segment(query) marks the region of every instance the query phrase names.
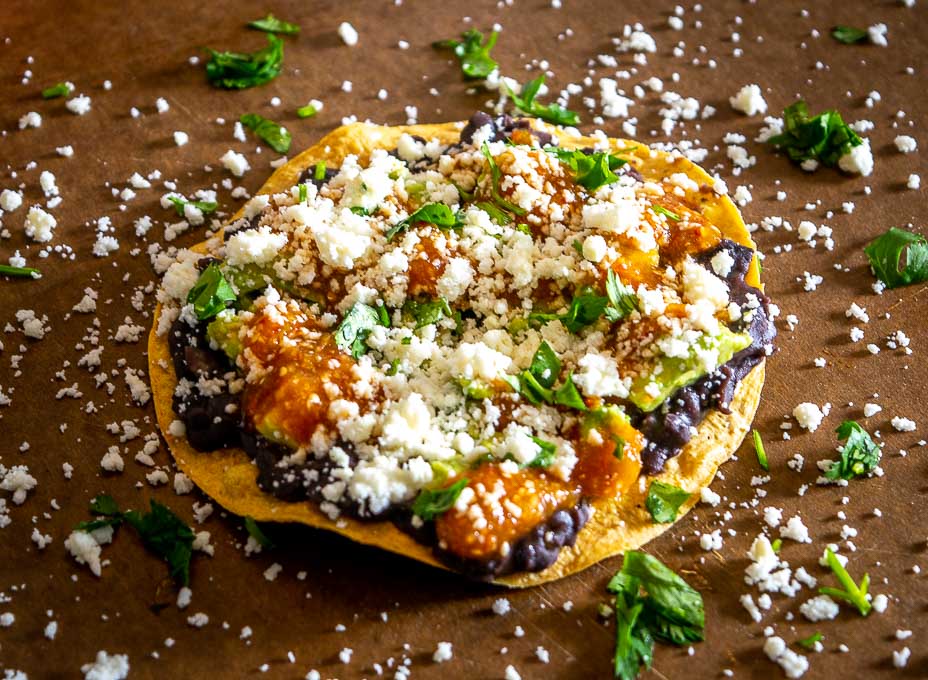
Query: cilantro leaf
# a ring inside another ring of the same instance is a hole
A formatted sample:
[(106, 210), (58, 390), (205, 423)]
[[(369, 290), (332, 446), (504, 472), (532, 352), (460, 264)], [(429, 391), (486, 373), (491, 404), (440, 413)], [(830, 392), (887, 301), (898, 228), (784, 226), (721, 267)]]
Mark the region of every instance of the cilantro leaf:
[(614, 171), (627, 163), (627, 161), (606, 152), (585, 153), (581, 150), (569, 150), (558, 147), (548, 146), (544, 150), (557, 156), (560, 161), (569, 167), (574, 175), (576, 182), (592, 193), (601, 187), (618, 181), (618, 176)]
[(461, 492), (469, 484), (469, 479), (461, 478), (449, 486), (439, 489), (425, 489), (420, 492), (412, 505), (412, 510), (414, 514), (425, 520), (431, 520), (449, 510), (457, 499)]
[(655, 480), (650, 485), (646, 501), (646, 507), (650, 513), (655, 523), (671, 523), (676, 519), (679, 507), (689, 499), (691, 494), (676, 486)]
[(92, 532), (100, 528), (111, 526), (115, 528), (119, 526), (123, 521), (122, 513), (119, 509), (115, 500), (109, 495), (102, 494), (92, 499), (90, 506), (90, 510), (92, 514), (102, 516), (99, 518), (81, 522), (76, 526), (77, 530)]
[(867, 30), (853, 27), (839, 25), (832, 28), (831, 35), (835, 40), (844, 44), (853, 44), (863, 42), (867, 40), (869, 35)]
[(609, 301), (608, 296), (600, 296), (589, 290), (584, 290), (573, 298), (567, 313), (560, 318), (565, 327), (572, 333), (577, 334), (584, 328), (596, 322), (604, 313)]
[[(889, 231), (874, 240), (865, 247), (864, 251), (867, 256), (873, 272), (888, 288), (892, 288), (928, 280), (928, 243), (923, 235), (892, 227)], [(904, 267), (900, 268), (900, 263), (903, 251), (906, 251)]]
[(245, 114), (240, 117), (240, 122), (245, 126), (252, 130), (256, 135), (273, 149), (279, 153), (288, 153), (291, 143), (291, 136), (287, 129), (276, 123), (257, 114)]
[(554, 461), (557, 449), (555, 444), (539, 438), (535, 436), (531, 436), (532, 441), (539, 446), (539, 452), (534, 459), (527, 463), (524, 467), (539, 467), (546, 468), (550, 466)]
[(542, 341), (533, 356), (530, 366), (528, 370), (537, 380), (539, 384), (546, 388), (551, 388), (556, 381), (561, 369), (561, 362), (551, 347), (546, 341)]
[(840, 459), (833, 462), (830, 468), (825, 472), (825, 477), (832, 480), (841, 479), (849, 480), (869, 473), (878, 465), (881, 458), (881, 450), (873, 441), (864, 428), (854, 421), (843, 421), (836, 430), (838, 438), (847, 442), (840, 448)]
[(51, 99), (69, 95), (72, 91), (72, 88), (69, 83), (61, 82), (42, 90), (41, 95), (43, 99)]
[(182, 521), (167, 507), (152, 499), (150, 503), (150, 512), (142, 514), (134, 510), (129, 510), (123, 514), (125, 521), (136, 529), (146, 547), (168, 563), (171, 575), (175, 581), (185, 586), (189, 584), (189, 569), (192, 556), (192, 546), (194, 539), (194, 533), (188, 525)]
[(663, 206), (659, 205), (652, 205), (651, 208), (656, 214), (662, 215), (674, 221), (679, 221), (682, 219), (681, 216), (668, 209)]
[(634, 311), (638, 311), (638, 298), (630, 286), (623, 284), (615, 272), (611, 269), (607, 271), (606, 290), (610, 305), (605, 311), (605, 315), (608, 321), (613, 322), (625, 318)]
[(554, 403), (578, 410), (584, 411), (588, 410), (588, 408), (574, 382), (573, 383), (572, 373), (569, 373), (563, 385), (554, 392)]
[(543, 74), (523, 85), (520, 93), (516, 93), (507, 86), (508, 93), (519, 111), (531, 116), (536, 117), (556, 125), (577, 125), (580, 121), (577, 113), (567, 109), (556, 103), (552, 103), (545, 105), (534, 101), (546, 76)]
[(326, 164), (322, 161), (320, 161), (315, 164), (314, 168), (313, 179), (317, 181), (324, 181), (326, 174)]
[(786, 152), (790, 159), (797, 163), (812, 159), (819, 161), (830, 167), (837, 165), (839, 159), (853, 148), (864, 142), (843, 120), (840, 114), (834, 110), (829, 110), (811, 118), (805, 101), (800, 100), (784, 109), (784, 132), (771, 138), (767, 142)]
[(254, 518), (250, 516), (246, 516), (244, 519), (244, 526), (249, 536), (255, 539), (262, 547), (269, 548), (273, 548), (274, 544), (267, 536)]
[(229, 282), (224, 277), (218, 265), (214, 261), (202, 272), (194, 285), (188, 293), (187, 302), (193, 304), (195, 314), (199, 320), (205, 320), (214, 317), (236, 299), (236, 294)]
[(680, 646), (702, 640), (705, 621), (702, 596), (681, 578), (655, 558), (639, 551), (628, 551), (625, 555), (622, 569), (610, 581), (606, 589), (615, 594), (615, 605), (617, 632), (614, 666), (615, 676), (624, 680), (637, 678), (640, 666), (651, 667), (655, 639), (660, 639)]
[(219, 205), (215, 202), (207, 201), (188, 201), (180, 197), (174, 196), (169, 196), (168, 199), (174, 206), (177, 213), (180, 217), (185, 217), (185, 205), (192, 205), (198, 209), (204, 214), (213, 213)]
[(419, 329), (426, 326), (438, 323), (443, 317), (454, 318), (454, 312), (447, 301), (443, 296), (434, 300), (430, 300), (422, 302), (409, 298), (404, 302), (403, 309), (404, 314), (411, 316), (416, 322), (415, 328)]
[(761, 437), (760, 433), (755, 429), (752, 432), (753, 442), (759, 465), (765, 471), (769, 471), (769, 464)]
[(798, 641), (798, 644), (807, 649), (814, 649), (816, 643), (821, 641), (824, 637), (822, 633), (816, 632), (808, 637)]
[(512, 221), (512, 217), (507, 213), (499, 208), (493, 203), (485, 201), (475, 203), (475, 206), (488, 213), (488, 215), (500, 225), (507, 225)]
[(21, 277), (40, 278), (42, 273), (37, 269), (28, 267), (16, 267), (8, 265), (4, 265), (0, 264), (0, 275), (3, 275), (13, 277)]
[(452, 39), (440, 41), (433, 43), (433, 47), (439, 49), (452, 49), (455, 55), (459, 59), (462, 72), (467, 79), (475, 79), (486, 78), (498, 67), (498, 63), (491, 57), (490, 52), (496, 44), (498, 33), (493, 30), (486, 42), (483, 42), (483, 34), (475, 29), (471, 29), (463, 33), (460, 41)]
[(489, 148), (488, 144), (485, 141), (480, 149), (487, 160), (491, 173), (491, 195), (496, 205), (503, 210), (507, 211), (520, 216), (526, 214), (526, 210), (520, 206), (513, 203), (502, 197), (499, 187), (500, 183), (501, 172)]
[(277, 18), (271, 12), (264, 18), (255, 20), (249, 23), (248, 27), (269, 33), (293, 35), (300, 32), (300, 26)]
[(827, 563), (843, 588), (843, 590), (830, 587), (819, 587), (819, 593), (848, 602), (857, 608), (862, 616), (867, 616), (873, 607), (867, 597), (870, 580), (869, 575), (865, 573), (859, 586), (855, 582), (830, 548), (826, 548), (825, 557)]
[(318, 114), (318, 108), (313, 104), (311, 103), (299, 108), (298, 108), (296, 112), (298, 117), (302, 119), (312, 117)]
[(556, 404), (583, 411), (588, 409), (570, 374), (560, 388), (553, 389), (561, 370), (561, 363), (555, 352), (546, 341), (542, 341), (534, 354), (529, 368), (514, 376), (505, 377), (506, 382), (518, 393), (524, 397), (533, 405), (546, 404)]
[(441, 228), (454, 228), (459, 226), (460, 222), (457, 215), (451, 211), (450, 207), (443, 203), (432, 203), (424, 205), (405, 218), (388, 229), (386, 233), (386, 240), (391, 241), (396, 235), (417, 223), (429, 223)]
[(283, 41), (271, 32), (267, 36), (270, 45), (253, 53), (220, 52), (206, 47), (211, 59), (206, 63), (206, 73), (208, 81), (214, 86), (226, 89), (244, 89), (264, 84), (276, 78), (280, 73), (283, 60)]
[(298, 199), (300, 203), (306, 203), (308, 199), (308, 189), (306, 183), (302, 183), (298, 185)]
[(381, 304), (376, 308), (357, 301), (348, 311), (334, 333), (336, 345), (342, 351), (348, 350), (356, 360), (367, 352), (366, 338), (377, 325), (389, 326), (389, 318), (386, 314), (386, 309)]

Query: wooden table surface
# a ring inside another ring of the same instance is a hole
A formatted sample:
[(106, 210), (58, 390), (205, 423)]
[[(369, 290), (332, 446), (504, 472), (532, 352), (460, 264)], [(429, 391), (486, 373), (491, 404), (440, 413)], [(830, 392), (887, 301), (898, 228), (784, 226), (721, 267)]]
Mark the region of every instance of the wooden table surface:
[[(647, 548), (704, 592), (708, 638), (692, 650), (658, 646), (653, 674), (674, 678), (783, 677), (761, 651), (766, 625), (790, 643), (821, 630), (826, 651), (810, 655), (808, 678), (928, 677), (928, 590), (918, 566), (926, 568), (928, 455), (919, 443), (928, 429), (925, 404), (928, 292), (923, 284), (875, 295), (862, 246), (893, 225), (924, 231), (928, 208), (925, 192), (905, 189), (910, 172), (928, 181), (927, 4), (861, 0), (798, 2), (684, 2), (683, 31), (667, 26), (675, 2), (564, 1), (560, 10), (541, 0), (446, 2), (120, 2), (5, 0), (0, 9), (0, 189), (24, 187), (25, 206), (0, 218), (9, 234), (0, 239), (0, 262), (18, 250), (45, 274), (39, 281), (0, 281), (0, 387), (13, 401), (0, 409), (0, 464), (26, 464), (39, 484), (19, 506), (4, 492), (11, 524), (0, 530), (0, 614), (11, 611), (16, 621), (0, 630), (0, 669), (21, 669), (31, 678), (70, 678), (100, 650), (129, 655), (131, 678), (253, 677), (301, 678), (314, 667), (326, 678), (376, 678), (375, 664), (410, 662), (413, 678), (501, 678), (510, 663), (526, 678), (609, 678), (615, 629), (596, 615), (606, 582), (622, 562), (614, 558), (567, 579), (525, 591), (505, 592), (303, 527), (271, 527), (277, 548), (246, 558), (242, 522), (218, 509), (197, 530), (209, 530), (216, 554), (193, 559), (191, 605), (180, 611), (164, 565), (125, 530), (105, 549), (102, 579), (69, 558), (63, 543), (95, 494), (110, 493), (125, 507), (141, 507), (155, 497), (193, 524), (192, 503), (209, 499), (147, 484), (148, 469), (132, 460), (143, 439), (121, 443), (106, 424), (133, 420), (144, 435), (155, 432), (153, 409), (132, 404), (123, 373), (146, 367), (145, 343), (116, 343), (114, 333), (125, 320), (148, 327), (157, 279), (146, 252), (173, 216), (159, 206), (160, 184), (123, 203), (112, 194), (135, 172), (159, 171), (183, 192), (216, 186), (222, 211), (230, 215), (240, 204), (220, 182), (228, 176), (217, 160), (229, 148), (245, 152), (253, 168), (238, 184), (254, 192), (270, 172), (275, 153), (233, 140), (231, 121), (250, 111), (288, 125), (298, 151), (351, 115), (387, 124), (406, 123), (406, 106), (416, 106), (420, 123), (464, 119), (492, 96), (468, 90), (456, 65), (429, 44), (471, 27), (503, 26), (495, 53), (505, 73), (525, 76), (524, 64), (547, 60), (555, 88), (593, 76), (586, 93), (598, 97), (597, 79), (634, 68), (626, 88), (658, 75), (668, 89), (717, 108), (716, 115), (661, 133), (658, 94), (650, 93), (632, 107), (642, 142), (690, 140), (710, 152), (704, 164), (734, 187), (745, 184), (754, 198), (743, 210), (748, 223), (776, 214), (792, 222), (794, 230), (758, 231), (767, 290), (782, 310), (777, 354), (768, 361), (767, 381), (756, 424), (767, 443), (771, 478), (759, 503), (750, 479), (760, 471), (747, 443), (711, 487), (725, 499), (717, 509), (703, 504)], [(841, 543), (855, 576), (870, 572), (873, 592), (890, 596), (887, 612), (863, 618), (843, 607), (837, 620), (810, 624), (797, 611), (812, 592), (805, 587), (795, 599), (776, 595), (761, 624), (751, 622), (738, 597), (754, 590), (743, 582), (747, 547), (762, 528), (766, 505), (801, 514), (813, 537), (811, 545), (785, 541), (782, 557), (828, 583), (832, 577), (816, 563), (827, 542)], [(754, 140), (763, 122), (733, 112), (727, 98), (749, 83), (759, 83), (774, 115), (801, 95), (815, 112), (836, 106), (849, 122), (869, 118), (876, 167), (872, 177), (850, 177), (828, 169), (806, 174)], [(269, 11), (303, 26), (299, 37), (286, 39), (284, 73), (266, 86), (234, 92), (212, 89), (204, 77), (202, 46), (251, 51), (266, 41), (244, 25)], [(846, 488), (816, 486), (816, 460), (834, 456), (836, 425), (856, 418), (885, 442), (882, 477), (851, 482)], [(38, 179), (42, 169), (54, 172), (62, 197), (50, 256), (23, 234), (26, 207), (44, 201)], [(826, 34), (835, 23), (867, 26), (887, 24), (889, 47), (840, 45)], [(609, 41), (633, 22), (641, 22), (659, 46), (641, 66)], [(795, 426), (784, 441), (781, 426), (797, 404), (808, 401), (833, 406), (819, 431), (808, 433)], [(86, 116), (72, 115), (61, 99), (42, 101), (40, 89), (68, 79), (93, 100)], [(804, 218), (834, 228), (834, 251), (801, 243), (794, 229)], [(742, 133), (757, 164), (735, 177), (722, 137)], [(99, 217), (110, 217), (120, 249), (104, 259), (91, 254)], [(24, 337), (15, 315), (30, 308), (51, 328), (41, 341)], [(104, 347), (101, 368), (90, 371), (77, 365), (95, 328)], [(704, 552), (695, 533), (716, 529), (731, 506), (721, 550)], [(114, 444), (125, 450), (125, 472), (104, 474), (98, 461)], [(70, 312), (88, 286), (100, 292), (95, 315)], [(360, 33), (359, 45), (346, 47), (335, 33), (340, 21), (350, 21)], [(300, 121), (294, 111), (313, 97), (326, 102), (320, 116)], [(892, 139), (902, 133), (914, 136), (922, 147), (911, 155), (897, 152)], [(912, 354), (888, 348), (885, 339), (900, 328), (911, 340)], [(453, 642), (454, 659), (438, 666), (430, 659), (438, 641)], [(132, 223), (144, 214), (156, 220), (147, 238), (136, 237)], [(906, 669), (894, 670), (891, 653), (907, 645), (913, 653)], [(42, 114), (42, 127), (19, 130), (17, 122), (29, 110)], [(916, 432), (896, 432), (889, 423), (894, 415), (916, 420)], [(868, 324), (845, 317), (852, 301), (868, 309)], [(495, 616), (490, 606), (501, 595), (512, 603), (509, 615)], [(803, 290), (804, 271), (825, 278), (814, 293)], [(843, 546), (842, 525), (856, 528), (855, 553)], [(35, 528), (53, 539), (43, 551), (29, 538)], [(200, 241), (203, 227), (182, 234), (175, 246)], [(619, 69), (592, 62), (599, 53), (617, 56)], [(607, 119), (601, 129), (620, 137), (622, 120)], [(55, 398), (57, 392), (75, 383), (83, 396)], [(210, 617), (202, 629), (186, 623), (198, 611)], [(171, 466), (163, 443), (153, 458), (159, 466)], [(801, 472), (786, 467), (797, 452), (806, 458)], [(171, 133), (188, 132), (190, 144), (177, 148)], [(865, 402), (879, 403), (883, 411), (864, 419)], [(283, 569), (272, 583), (262, 575), (275, 562)], [(863, 342), (848, 339), (854, 324), (865, 329)], [(58, 623), (54, 641), (42, 634), (50, 620)], [(551, 654), (546, 666), (535, 657), (539, 645)], [(55, 152), (67, 143), (75, 149), (70, 159)], [(870, 109), (864, 101), (874, 89), (881, 97)], [(914, 631), (909, 640), (895, 640), (897, 629)], [(343, 648), (354, 650), (349, 664), (338, 660)], [(157, 98), (166, 98), (170, 110), (157, 113)], [(75, 467), (71, 480), (61, 473), (65, 461)], [(93, 379), (101, 371), (113, 391)]]

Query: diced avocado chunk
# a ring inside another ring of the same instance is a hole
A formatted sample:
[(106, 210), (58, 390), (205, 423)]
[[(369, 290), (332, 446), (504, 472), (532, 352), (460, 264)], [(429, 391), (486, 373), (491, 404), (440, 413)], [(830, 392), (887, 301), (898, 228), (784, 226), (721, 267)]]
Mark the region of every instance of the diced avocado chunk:
[(659, 406), (679, 388), (690, 385), (709, 372), (706, 368), (706, 355), (717, 351), (717, 360), (710, 362), (719, 367), (730, 360), (734, 354), (750, 345), (752, 341), (750, 335), (743, 333), (736, 333), (724, 326), (720, 326), (719, 334), (715, 335), (702, 334), (700, 338), (690, 346), (686, 357), (661, 357), (649, 373), (638, 377), (633, 381), (628, 399), (645, 412), (650, 412)]
[(241, 344), (239, 340), (239, 332), (242, 323), (240, 318), (231, 310), (227, 309), (220, 313), (207, 325), (207, 336), (210, 341), (215, 344), (234, 362), (241, 348)]

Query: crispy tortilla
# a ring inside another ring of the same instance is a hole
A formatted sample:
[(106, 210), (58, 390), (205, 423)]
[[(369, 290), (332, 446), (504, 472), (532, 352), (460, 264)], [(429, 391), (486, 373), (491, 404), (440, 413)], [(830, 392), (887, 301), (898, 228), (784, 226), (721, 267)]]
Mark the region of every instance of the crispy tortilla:
[[(361, 521), (346, 517), (332, 521), (311, 502), (286, 502), (258, 489), (257, 469), (244, 450), (234, 448), (198, 453), (185, 438), (171, 435), (168, 427), (176, 418), (172, 408), (172, 396), (177, 383), (166, 335), (156, 335), (161, 307), (157, 307), (148, 346), (150, 376), (158, 423), (178, 467), (210, 497), (235, 515), (250, 516), (260, 522), (295, 522), (332, 531), (358, 542), (377, 547), (446, 569), (429, 546), (423, 545), (387, 521)], [(642, 479), (618, 499), (601, 499), (593, 502), (594, 515), (579, 533), (574, 547), (562, 549), (556, 563), (539, 573), (516, 573), (498, 578), (493, 582), (510, 587), (528, 587), (567, 576), (606, 558), (639, 547), (666, 531), (673, 524), (655, 524), (644, 505), (647, 484)], [(757, 408), (764, 379), (764, 363), (759, 364), (741, 381), (730, 406), (731, 415), (711, 410), (680, 454), (668, 461), (663, 472), (653, 478), (690, 491), (692, 497), (679, 509), (679, 521), (700, 499), (700, 491), (711, 483), (719, 466), (730, 458), (747, 433)], [(392, 149), (403, 132), (451, 144), (458, 140), (462, 123), (386, 127), (360, 123), (339, 127), (310, 148), (277, 169), (260, 189), (261, 195), (281, 192), (295, 185), (303, 170), (321, 161), (337, 167), (348, 154), (357, 154), (363, 163), (374, 148)], [(692, 162), (629, 140), (609, 139), (612, 151), (620, 151), (646, 179), (659, 179), (681, 171), (704, 188), (701, 192), (701, 213), (729, 239), (754, 248), (741, 216), (729, 197), (712, 192), (713, 179)], [(572, 136), (551, 128), (566, 149), (594, 146), (602, 140)], [(756, 257), (746, 278), (749, 284), (760, 287)]]

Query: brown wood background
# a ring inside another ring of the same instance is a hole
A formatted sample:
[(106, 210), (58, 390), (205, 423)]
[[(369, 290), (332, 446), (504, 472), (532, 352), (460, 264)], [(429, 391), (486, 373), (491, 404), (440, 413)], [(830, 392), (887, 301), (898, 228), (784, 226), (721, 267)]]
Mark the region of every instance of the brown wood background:
[[(757, 419), (772, 463), (767, 499), (756, 509), (735, 509), (722, 551), (703, 553), (693, 532), (714, 529), (721, 510), (702, 506), (649, 548), (705, 593), (708, 637), (689, 657), (685, 649), (658, 648), (654, 675), (669, 678), (714, 678), (730, 667), (739, 679), (783, 676), (761, 653), (764, 624), (791, 643), (820, 629), (826, 636), (826, 652), (810, 655), (810, 678), (928, 676), (926, 576), (911, 573), (915, 564), (926, 568), (928, 461), (917, 441), (926, 436), (926, 288), (914, 286), (875, 296), (862, 251), (866, 242), (892, 225), (925, 229), (926, 193), (904, 189), (910, 171), (928, 181), (926, 2), (908, 10), (894, 0), (707, 2), (698, 14), (687, 0), (684, 32), (669, 31), (666, 20), (675, 2), (567, 1), (559, 11), (540, 0), (515, 0), (511, 7), (489, 2), (226, 2), (39, 2), (4, 0), (0, 11), (0, 189), (26, 183), (26, 206), (2, 219), (12, 238), (0, 240), (0, 262), (19, 249), (46, 273), (40, 281), (0, 282), (0, 326), (25, 307), (48, 316), (51, 332), (39, 343), (14, 332), (0, 334), (0, 385), (13, 394), (13, 405), (0, 409), (0, 463), (29, 465), (40, 484), (0, 534), (0, 612), (14, 612), (16, 623), (0, 630), (0, 668), (23, 669), (32, 678), (70, 678), (101, 649), (130, 654), (131, 678), (252, 677), (267, 662), (269, 678), (302, 678), (311, 667), (332, 678), (374, 678), (373, 664), (410, 657), (413, 678), (500, 678), (510, 662), (527, 678), (609, 677), (614, 630), (595, 615), (608, 578), (621, 564), (617, 558), (561, 582), (508, 594), (310, 529), (271, 528), (277, 549), (246, 559), (241, 521), (217, 511), (201, 528), (211, 531), (216, 554), (193, 560), (193, 602), (185, 612), (175, 608), (165, 568), (126, 530), (104, 549), (105, 573), (99, 580), (64, 554), (63, 541), (96, 493), (109, 492), (126, 507), (141, 507), (154, 496), (192, 522), (192, 500), (144, 483), (146, 469), (131, 460), (141, 441), (130, 442), (123, 475), (103, 474), (98, 461), (115, 439), (104, 424), (129, 418), (151, 433), (154, 412), (131, 405), (121, 375), (110, 397), (76, 364), (92, 315), (67, 315), (87, 285), (98, 289), (104, 369), (145, 368), (144, 344), (120, 345), (110, 339), (126, 315), (145, 326), (149, 318), (129, 305), (133, 290), (156, 278), (131, 222), (145, 213), (160, 221), (177, 219), (156, 204), (164, 189), (141, 190), (121, 213), (109, 187), (123, 188), (130, 174), (158, 169), (187, 194), (226, 178), (217, 159), (229, 148), (247, 152), (253, 169), (240, 182), (252, 192), (264, 181), (274, 154), (231, 139), (231, 120), (253, 111), (287, 124), (297, 150), (308, 146), (350, 114), (389, 124), (405, 123), (404, 105), (417, 105), (421, 123), (465, 118), (489, 97), (468, 92), (457, 67), (428, 45), (470, 27), (504, 26), (495, 54), (506, 72), (519, 74), (530, 59), (548, 59), (556, 87), (581, 79), (625, 23), (642, 22), (660, 46), (627, 86), (658, 75), (668, 88), (717, 107), (717, 116), (676, 130), (672, 137), (697, 139), (712, 152), (704, 165), (719, 169), (732, 187), (748, 182), (755, 199), (743, 212), (750, 223), (772, 214), (834, 227), (835, 252), (799, 245), (794, 232), (758, 233), (768, 291), (786, 314), (800, 317), (794, 333), (780, 323), (779, 353), (768, 363), (768, 381)], [(760, 507), (784, 507), (784, 518), (800, 511), (816, 542), (808, 546), (786, 541), (784, 559), (828, 579), (816, 562), (826, 542), (839, 541), (842, 523), (859, 529), (851, 573), (871, 572), (874, 592), (891, 595), (888, 612), (863, 619), (844, 608), (837, 621), (812, 624), (797, 616), (808, 589), (794, 600), (777, 596), (762, 625), (752, 624), (740, 605), (746, 549), (761, 527)], [(847, 177), (829, 169), (808, 175), (752, 141), (746, 145), (759, 164), (733, 179), (721, 139), (728, 130), (755, 137), (762, 120), (733, 113), (726, 100), (744, 84), (762, 85), (773, 114), (802, 94), (815, 111), (837, 106), (848, 120), (871, 119), (876, 170), (872, 178)], [(269, 11), (303, 26), (299, 38), (286, 38), (284, 73), (266, 86), (237, 93), (208, 87), (202, 68), (186, 61), (203, 46), (251, 51), (266, 41), (243, 25)], [(852, 483), (847, 489), (814, 487), (815, 460), (833, 455), (834, 429), (843, 418), (861, 418), (865, 401), (878, 401), (884, 412), (862, 422), (885, 439), (884, 477)], [(39, 201), (38, 172), (54, 171), (63, 196), (54, 243), (72, 245), (77, 257), (40, 261), (21, 229), (27, 205)], [(712, 488), (736, 505), (754, 497), (749, 478), (758, 472), (751, 447), (744, 446)], [(780, 422), (802, 401), (831, 402), (834, 408), (818, 432), (780, 440)], [(823, 34), (835, 23), (867, 26), (881, 20), (889, 26), (889, 48), (839, 45)], [(92, 112), (80, 118), (66, 111), (61, 100), (41, 101), (39, 90), (64, 79), (92, 98)], [(111, 216), (121, 245), (110, 259), (92, 257), (92, 219)], [(853, 300), (868, 308), (865, 342), (850, 344), (844, 311)], [(659, 127), (657, 96), (633, 107), (643, 142)], [(883, 338), (901, 328), (911, 337), (912, 356), (886, 349)], [(293, 111), (311, 98), (324, 99), (325, 110), (313, 120), (299, 121)], [(342, 19), (358, 28), (361, 44), (348, 49), (335, 34)], [(919, 139), (919, 152), (902, 156), (891, 143), (902, 131)], [(438, 640), (454, 642), (454, 659), (440, 666), (430, 661)], [(904, 673), (892, 670), (891, 651), (907, 644), (914, 653)], [(805, 293), (797, 279), (806, 270), (826, 278), (816, 293)], [(17, 131), (18, 118), (31, 109), (43, 115), (42, 128)], [(895, 414), (917, 420), (916, 433), (895, 433), (888, 422)], [(28, 538), (35, 525), (55, 542), (40, 553)], [(494, 598), (507, 595), (514, 610), (503, 618), (489, 612)], [(85, 397), (55, 401), (55, 391), (76, 381)], [(797, 451), (808, 461), (801, 474), (788, 470), (785, 462)], [(185, 621), (195, 611), (209, 614), (208, 626), (194, 630)], [(231, 214), (239, 203), (220, 188), (220, 206)], [(275, 561), (284, 571), (272, 584), (261, 575)], [(539, 644), (549, 650), (552, 663), (543, 666), (533, 654)], [(41, 634), (49, 619), (60, 623), (54, 642)], [(170, 135), (185, 130), (191, 143), (178, 149)], [(75, 157), (58, 158), (54, 147), (72, 143)], [(871, 110), (862, 103), (871, 89), (883, 99)], [(203, 233), (195, 228), (176, 243), (189, 246)], [(915, 631), (905, 643), (892, 638), (898, 627)], [(337, 660), (343, 646), (355, 650), (350, 665)], [(679, 40), (687, 43), (683, 60), (670, 55)], [(70, 482), (60, 472), (64, 460), (76, 466)], [(167, 98), (171, 111), (155, 113), (157, 97)], [(621, 122), (609, 120), (603, 129), (619, 136)], [(877, 357), (865, 351), (868, 341), (885, 348)], [(88, 399), (100, 410), (93, 416), (80, 411)], [(839, 211), (847, 199), (857, 204), (851, 216)], [(254, 629), (249, 641), (238, 639), (243, 625)], [(154, 457), (161, 466), (170, 462), (163, 447)], [(790, 253), (773, 254), (779, 244), (795, 244)], [(27, 67), (34, 75), (29, 86), (19, 83)], [(345, 78), (354, 83), (351, 95), (339, 90)], [(829, 361), (825, 370), (811, 364), (820, 355)], [(598, 66), (595, 79), (616, 70)], [(574, 36), (556, 39), (569, 26)], [(20, 373), (11, 364), (21, 353)]]

